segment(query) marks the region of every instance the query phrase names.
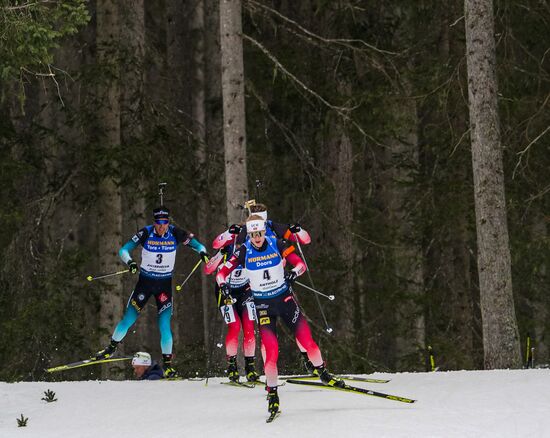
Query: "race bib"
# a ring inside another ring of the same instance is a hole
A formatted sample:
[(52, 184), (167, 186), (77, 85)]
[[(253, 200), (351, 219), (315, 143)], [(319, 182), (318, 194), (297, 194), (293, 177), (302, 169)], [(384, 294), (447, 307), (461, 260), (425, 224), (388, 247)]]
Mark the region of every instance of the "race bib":
[(236, 321), (233, 305), (225, 305), (220, 307), (220, 310), (226, 324), (229, 324)]
[(257, 320), (256, 315), (255, 305), (253, 301), (249, 301), (245, 303), (247, 304), (246, 305), (248, 313), (249, 320), (254, 321), (256, 321)]

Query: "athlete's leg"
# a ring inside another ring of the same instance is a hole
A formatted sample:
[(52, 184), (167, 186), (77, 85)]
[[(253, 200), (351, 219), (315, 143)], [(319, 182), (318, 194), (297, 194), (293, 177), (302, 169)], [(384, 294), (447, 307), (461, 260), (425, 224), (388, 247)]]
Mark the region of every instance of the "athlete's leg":
[(281, 310), (281, 316), (286, 324), (293, 332), (297, 342), (303, 346), (307, 352), (309, 359), (315, 367), (322, 365), (323, 361), (320, 350), (312, 337), (310, 328), (300, 308), (291, 295), (287, 295), (283, 300), (284, 303)]
[(255, 317), (254, 319), (255, 311), (253, 301), (249, 293), (239, 298), (235, 306), (241, 321), (243, 332), (243, 349), (245, 357), (254, 357), (255, 355), (256, 342), (255, 335)]
[(129, 299), (127, 305), (123, 318), (117, 325), (113, 333), (112, 338), (114, 341), (119, 342), (125, 337), (129, 329), (136, 321), (141, 311), (147, 302), (150, 296), (150, 291), (145, 291), (139, 287), (140, 283), (138, 282), (135, 289)]
[(255, 334), (254, 320), (249, 318), (250, 317), (247, 311), (243, 316), (242, 322), (243, 330), (243, 345), (244, 355), (247, 357), (251, 357), (255, 356), (256, 343)]
[(171, 329), (171, 319), (173, 312), (173, 300), (171, 290), (161, 292), (155, 296), (158, 312), (157, 320), (160, 334), (160, 340), (161, 350), (163, 355), (172, 355), (173, 339)]
[(279, 348), (278, 343), (276, 325), (276, 314), (270, 312), (268, 307), (266, 314), (263, 316), (259, 316), (259, 328), (262, 345), (262, 354), (264, 358), (264, 371), (266, 378), (266, 385), (269, 387), (275, 387), (278, 383), (278, 370), (277, 365)]
[(227, 324), (227, 332), (225, 340), (226, 348), (226, 352), (227, 356), (236, 356), (238, 349), (239, 336), (241, 328), (241, 321), (237, 312), (235, 312), (235, 321)]

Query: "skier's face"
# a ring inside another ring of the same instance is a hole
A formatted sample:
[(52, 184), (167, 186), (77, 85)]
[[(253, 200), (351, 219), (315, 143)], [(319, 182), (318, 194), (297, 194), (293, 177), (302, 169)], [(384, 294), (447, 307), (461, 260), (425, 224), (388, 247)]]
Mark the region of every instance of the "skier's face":
[(265, 231), (257, 231), (249, 234), (252, 243), (256, 248), (260, 248), (263, 244), (265, 240)]
[(155, 231), (157, 235), (162, 236), (166, 233), (167, 230), (169, 225), (169, 221), (167, 220), (155, 220), (154, 225)]

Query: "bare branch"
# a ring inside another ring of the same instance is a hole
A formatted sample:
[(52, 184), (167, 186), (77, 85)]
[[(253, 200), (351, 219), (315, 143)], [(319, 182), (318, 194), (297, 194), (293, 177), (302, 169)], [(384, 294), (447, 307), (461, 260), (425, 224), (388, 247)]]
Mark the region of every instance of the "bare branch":
[(349, 121), (363, 136), (368, 138), (378, 145), (383, 146), (380, 142), (370, 135), (366, 133), (362, 127), (348, 115), (356, 108), (352, 107), (344, 107), (333, 105), (320, 95), (310, 88), (283, 66), (271, 52), (255, 39), (243, 33), (242, 37), (250, 42), (257, 47), (274, 63), (277, 68), (291, 79), (303, 89), (329, 108), (337, 112), (345, 121)]
[(54, 4), (59, 2), (55, 0), (41, 0), (39, 1), (33, 2), (15, 6), (6, 6), (2, 8), (5, 10), (12, 11), (26, 9), (31, 7), (34, 6), (42, 4), (48, 4), (52, 3)]
[(265, 5), (259, 3), (253, 0), (247, 0), (247, 2), (268, 11), (276, 16), (300, 29), (303, 33), (313, 38), (326, 43), (332, 43), (341, 45), (356, 50), (358, 49), (352, 43), (357, 43), (379, 53), (394, 55), (398, 55), (398, 53), (378, 48), (375, 46), (359, 39), (337, 39), (325, 38), (308, 30), (293, 20), (285, 16), (279, 12)]
[(550, 130), (550, 126), (549, 126), (533, 140), (521, 151), (519, 153), (518, 151), (519, 159), (515, 167), (512, 175), (512, 179), (516, 178), (515, 177), (516, 172), (521, 163), (524, 154), (529, 150), (531, 146), (535, 143)]

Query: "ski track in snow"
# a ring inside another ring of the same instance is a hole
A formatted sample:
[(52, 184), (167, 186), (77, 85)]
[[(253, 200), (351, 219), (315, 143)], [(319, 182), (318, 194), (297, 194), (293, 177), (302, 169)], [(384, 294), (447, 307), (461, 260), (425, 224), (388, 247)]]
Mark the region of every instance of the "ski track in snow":
[[(361, 437), (420, 437), (425, 438), (550, 437), (550, 369), (528, 370), (466, 371), (426, 373), (373, 374), (368, 377), (392, 379), (388, 384), (353, 382), (349, 384), (419, 400), (413, 405), (367, 396), (289, 384), (279, 388), (282, 415), (269, 425), (265, 423), (268, 413), (264, 387), (250, 389), (218, 384), (222, 379), (210, 379), (207, 387), (204, 381), (105, 381), (0, 383), (0, 437), (81, 438), (107, 436), (119, 438), (226, 437), (282, 437), (286, 438)], [(56, 393), (57, 402), (47, 403), (41, 399), (49, 388)], [(27, 427), (18, 428), (16, 419), (22, 414), (29, 418)]]

